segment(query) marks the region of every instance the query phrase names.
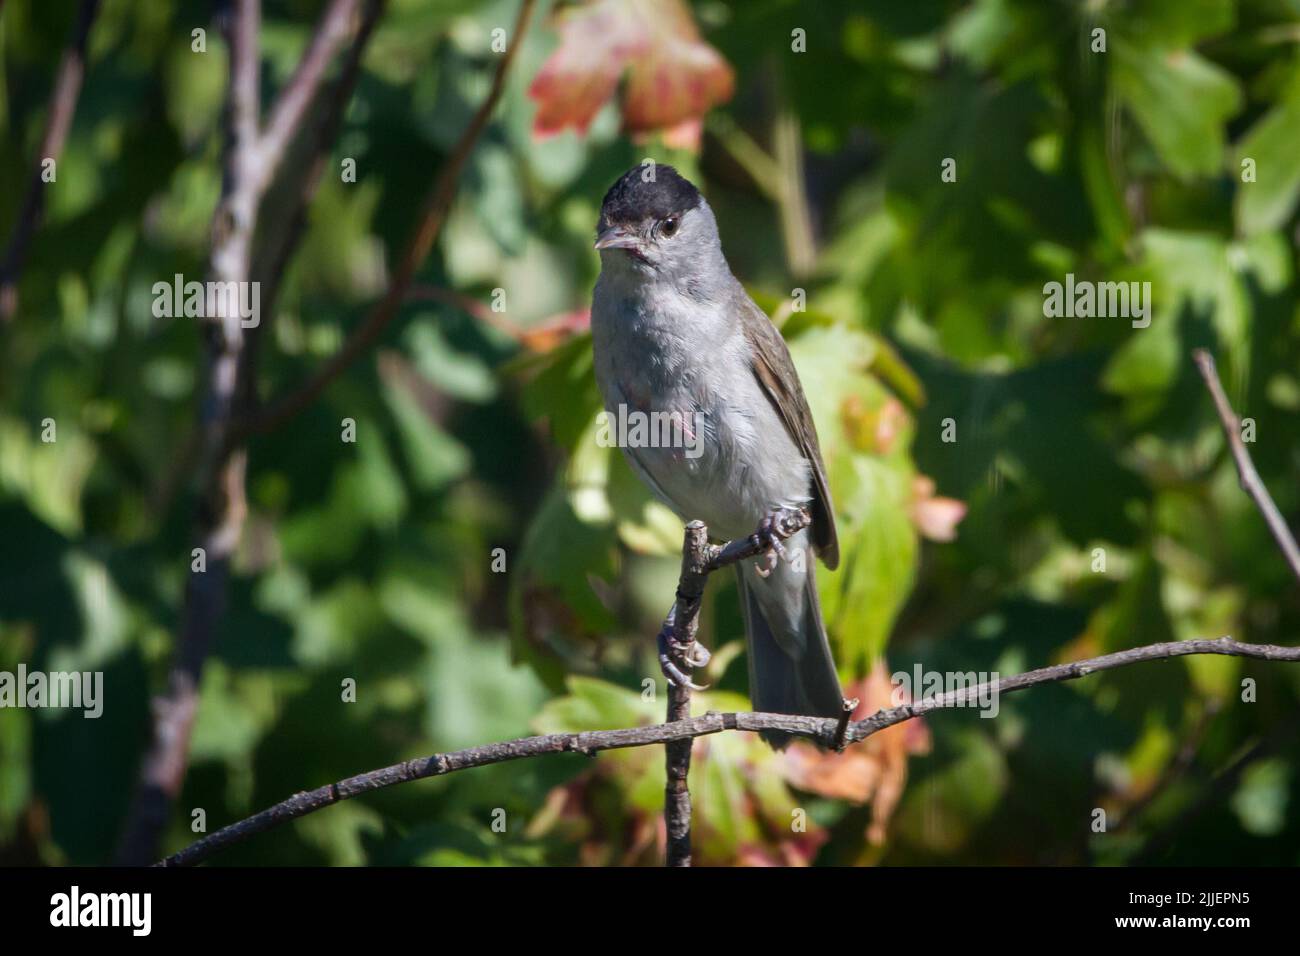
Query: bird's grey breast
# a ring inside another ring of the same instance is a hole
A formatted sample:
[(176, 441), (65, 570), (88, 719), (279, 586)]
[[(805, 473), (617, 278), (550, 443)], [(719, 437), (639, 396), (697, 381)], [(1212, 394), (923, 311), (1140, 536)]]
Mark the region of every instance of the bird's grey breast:
[(773, 507), (801, 504), (808, 499), (809, 468), (753, 374), (750, 348), (733, 307), (726, 302), (696, 298), (663, 283), (627, 281), (627, 277), (603, 269), (593, 297), (592, 326), (596, 375), (607, 413), (613, 416), (634, 412), (665, 414), (686, 424), (685, 447), (623, 447), (631, 465), (657, 496), (684, 518), (705, 520), (716, 536), (734, 537), (751, 533), (758, 520)]

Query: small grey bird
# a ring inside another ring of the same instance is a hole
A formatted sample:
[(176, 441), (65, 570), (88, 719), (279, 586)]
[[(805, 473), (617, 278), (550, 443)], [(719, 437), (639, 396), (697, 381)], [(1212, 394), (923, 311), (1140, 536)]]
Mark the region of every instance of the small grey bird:
[[(659, 499), (685, 520), (701, 519), (715, 538), (746, 538), (791, 509), (809, 509), (813, 523), (786, 541), (786, 560), (738, 564), (738, 580), (746, 629), (751, 699), (756, 711), (834, 717), (841, 712), (842, 694), (823, 624), (813, 570), (811, 550), (832, 570), (839, 560), (832, 504), (813, 419), (783, 337), (732, 274), (723, 253), (715, 217), (697, 188), (670, 166), (633, 167), (612, 186), (604, 198), (595, 243), (601, 257), (601, 272), (594, 290), (591, 316), (595, 375), (607, 412), (666, 413), (676, 422), (699, 423), (701, 434), (690, 434), (694, 456), (677, 447), (623, 447), (631, 467)], [(785, 747), (789, 734), (768, 731), (763, 737), (776, 748)]]

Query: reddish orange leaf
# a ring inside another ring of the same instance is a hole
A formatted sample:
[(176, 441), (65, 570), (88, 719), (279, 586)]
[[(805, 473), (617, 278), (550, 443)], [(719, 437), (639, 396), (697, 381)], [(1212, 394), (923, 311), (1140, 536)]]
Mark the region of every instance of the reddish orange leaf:
[(614, 95), (618, 83), (626, 71), (627, 82), (622, 105), (624, 129), (632, 133), (666, 129), (676, 145), (698, 145), (699, 121), (712, 106), (731, 98), (734, 82), (732, 68), (715, 49), (702, 40), (688, 8), (679, 0), (590, 0), (562, 10), (555, 16), (562, 43), (543, 65), (529, 88), (529, 95), (538, 105), (533, 134), (546, 137), (571, 126), (583, 134), (602, 106)]
[(935, 496), (935, 482), (930, 478), (921, 474), (914, 479), (914, 495), (910, 517), (922, 536), (937, 542), (950, 542), (956, 539), (956, 527), (965, 516), (968, 507), (964, 502), (954, 499)]
[(887, 398), (877, 408), (870, 408), (859, 394), (851, 394), (843, 401), (840, 412), (846, 431), (857, 448), (886, 456), (893, 452), (909, 422), (909, 416), (901, 402), (892, 396)]
[(579, 309), (557, 315), (529, 328), (518, 331), (517, 336), (522, 345), (531, 351), (540, 353), (548, 351), (568, 340), (572, 335), (585, 331), (590, 325), (590, 313), (588, 309)]

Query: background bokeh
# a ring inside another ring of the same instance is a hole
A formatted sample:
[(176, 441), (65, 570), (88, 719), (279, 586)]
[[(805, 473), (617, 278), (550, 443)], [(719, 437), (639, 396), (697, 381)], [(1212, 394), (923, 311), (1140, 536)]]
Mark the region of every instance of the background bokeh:
[[(1235, 475), (1190, 350), (1212, 350), (1236, 410), (1256, 423), (1251, 455), (1285, 515), (1300, 512), (1300, 321), (1296, 261), (1300, 158), (1300, 4), (1294, 0), (859, 0), (855, 2), (606, 0), (594, 5), (640, 43), (628, 70), (701, 69), (720, 91), (681, 125), (646, 115), (633, 84), (601, 105), (588, 129), (562, 97), (612, 53), (618, 30), (593, 30), (566, 60), (550, 60), (584, 12), (541, 3), (416, 289), (377, 345), (301, 416), (249, 445), (248, 514), (216, 646), (204, 672), (186, 780), (165, 849), (190, 843), (191, 809), (204, 808), (210, 831), (303, 789), (414, 756), (543, 731), (609, 728), (662, 719), (665, 700), (652, 640), (674, 588), (681, 522), (649, 500), (616, 453), (596, 446), (587, 307), (599, 264), (590, 243), (602, 193), (619, 174), (646, 157), (675, 164), (707, 193), (733, 270), (783, 328), (810, 396), (839, 509), (842, 568), (818, 577), (843, 679), (872, 707), (887, 705), (891, 670), (1014, 671), (1159, 641), (1220, 635), (1290, 645), (1300, 622), (1297, 586)], [(60, 711), (0, 710), (0, 864), (102, 863), (113, 857), (149, 736), (151, 696), (164, 684), (188, 568), (196, 493), (183, 453), (194, 426), (203, 342), (196, 320), (153, 318), (152, 283), (203, 274), (219, 185), (225, 51), (208, 3), (106, 0), (92, 33), (86, 83), (10, 321), (0, 328), (0, 669), (103, 670), (107, 702), (99, 721)], [(1148, 664), (1006, 697), (995, 720), (956, 710), (894, 729), (834, 759), (797, 747), (779, 756), (737, 733), (697, 741), (693, 771), (697, 860), (708, 863), (1300, 864), (1300, 668), (1216, 656)], [(357, 182), (326, 176), (260, 351), (259, 393), (282, 395), (328, 358), (383, 290), (425, 193), (491, 82), (493, 30), (512, 26), (518, 0), (392, 0), (371, 41), (331, 167), (355, 158)], [(215, 864), (655, 864), (661, 856), (662, 750), (646, 749), (497, 765), (351, 800), (221, 854)], [(0, 16), (0, 238), (17, 216), (76, 3), (7, 0)], [(716, 653), (700, 708), (748, 708), (736, 591), (729, 578), (711, 585), (702, 638)], [(1153, 283), (1153, 320), (1044, 318), (1043, 284), (1066, 277)], [(292, 70), (322, 7), (316, 0), (267, 0), (261, 41), (264, 104)], [(263, 207), (269, 224), (300, 170), (291, 168)], [(208, 29), (208, 53), (191, 52), (193, 28)], [(340, 442), (341, 419), (357, 421), (357, 442)], [(40, 441), (44, 418), (57, 420), (57, 442)], [(341, 701), (343, 679), (356, 679), (357, 702)]]

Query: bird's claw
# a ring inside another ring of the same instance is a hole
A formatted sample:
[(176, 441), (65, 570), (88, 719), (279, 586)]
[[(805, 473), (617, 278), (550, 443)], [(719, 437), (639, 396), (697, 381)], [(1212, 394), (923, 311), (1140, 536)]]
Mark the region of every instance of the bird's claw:
[(665, 627), (658, 636), (658, 657), (661, 670), (667, 680), (675, 686), (688, 688), (695, 691), (704, 691), (708, 685), (696, 685), (687, 673), (678, 666), (678, 661), (689, 668), (697, 668), (706, 666), (711, 658), (711, 653), (702, 645), (695, 641), (685, 644), (677, 642), (670, 632), (670, 628)]
[(692, 642), (689, 648), (684, 649), (681, 658), (683, 662), (694, 668), (703, 668), (707, 666), (711, 659), (711, 653), (701, 644), (697, 642)]
[(777, 566), (779, 560), (792, 561), (781, 542), (786, 535), (783, 524), (790, 512), (785, 509), (776, 509), (763, 518), (752, 538), (756, 546), (764, 550), (763, 559), (754, 566), (760, 577), (767, 578)]
[(661, 655), (660, 662), (661, 669), (668, 681), (675, 686), (687, 688), (694, 691), (703, 691), (707, 689), (707, 685), (699, 685), (690, 680), (688, 676), (678, 668), (665, 656)]

